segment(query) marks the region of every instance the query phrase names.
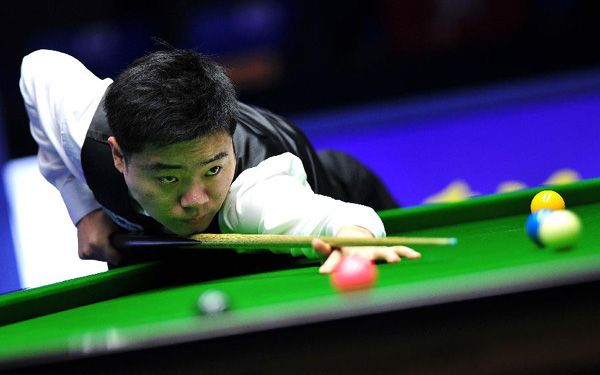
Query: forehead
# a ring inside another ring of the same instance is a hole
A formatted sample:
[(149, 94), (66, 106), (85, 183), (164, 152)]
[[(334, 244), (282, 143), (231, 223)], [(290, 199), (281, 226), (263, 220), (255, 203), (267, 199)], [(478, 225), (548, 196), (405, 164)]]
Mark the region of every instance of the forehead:
[(229, 154), (233, 152), (232, 145), (232, 137), (226, 132), (220, 132), (215, 134), (204, 136), (194, 140), (180, 142), (165, 146), (161, 146), (147, 145), (141, 152), (131, 154), (131, 162), (136, 164), (140, 167), (149, 167), (157, 163), (184, 165), (199, 164), (211, 159), (216, 155), (224, 152)]

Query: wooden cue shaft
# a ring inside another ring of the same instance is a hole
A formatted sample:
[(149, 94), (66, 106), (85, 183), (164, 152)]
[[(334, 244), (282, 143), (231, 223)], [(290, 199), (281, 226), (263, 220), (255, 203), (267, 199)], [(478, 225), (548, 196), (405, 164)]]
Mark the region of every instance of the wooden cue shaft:
[(281, 249), (297, 247), (312, 247), (312, 239), (319, 238), (333, 247), (352, 246), (385, 246), (408, 245), (453, 245), (457, 242), (456, 238), (401, 237), (373, 238), (348, 237), (302, 236), (272, 235), (233, 234), (198, 234), (190, 236), (190, 238), (199, 242), (197, 245), (192, 245), (189, 247), (202, 248), (224, 248), (247, 249)]

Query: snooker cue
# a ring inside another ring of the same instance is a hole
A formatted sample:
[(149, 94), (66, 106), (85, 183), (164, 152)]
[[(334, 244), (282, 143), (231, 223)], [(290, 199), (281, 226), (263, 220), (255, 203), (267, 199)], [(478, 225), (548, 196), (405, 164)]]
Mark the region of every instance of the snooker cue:
[(199, 244), (194, 246), (200, 248), (222, 248), (226, 247), (240, 249), (281, 249), (297, 247), (312, 247), (312, 239), (320, 239), (327, 243), (332, 247), (337, 248), (347, 246), (387, 246), (410, 245), (452, 245), (456, 243), (456, 238), (395, 237), (377, 238), (345, 237), (321, 236), (299, 236), (277, 235), (239, 234), (198, 234), (190, 236), (190, 238), (199, 242)]
[(115, 233), (111, 238), (111, 242), (115, 248), (130, 249), (141, 247), (180, 247), (202, 249), (232, 248), (237, 249), (282, 249), (298, 247), (312, 247), (312, 239), (320, 239), (335, 248), (347, 246), (387, 246), (410, 245), (437, 245), (441, 246), (454, 245), (458, 242), (455, 238), (431, 237), (396, 237), (374, 238), (318, 236), (259, 235), (255, 234), (195, 234), (188, 238), (178, 237), (160, 237), (137, 234)]

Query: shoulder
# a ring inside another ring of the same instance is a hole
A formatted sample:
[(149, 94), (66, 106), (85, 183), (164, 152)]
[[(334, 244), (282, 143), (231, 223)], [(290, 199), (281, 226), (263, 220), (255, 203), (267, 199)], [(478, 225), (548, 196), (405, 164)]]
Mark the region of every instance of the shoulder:
[(238, 102), (238, 109), (239, 115), (238, 122), (244, 125), (253, 125), (257, 123), (269, 126), (270, 127), (274, 125), (278, 126), (290, 126), (289, 122), (281, 116), (267, 109), (254, 105)]
[(21, 68), (21, 80), (23, 85), (31, 85), (33, 84), (45, 86), (54, 85), (78, 85), (94, 83), (101, 83), (104, 87), (111, 83), (112, 79), (101, 80), (90, 71), (78, 60), (74, 57), (61, 52), (50, 50), (42, 49), (33, 52), (25, 56), (22, 61)]
[(25, 56), (22, 61), (21, 70), (22, 75), (33, 75), (42, 76), (54, 72), (67, 71), (72, 70), (74, 66), (85, 69), (82, 63), (70, 55), (56, 51), (50, 50), (37, 50)]
[(265, 111), (265, 110), (259, 107), (238, 101), (238, 109), (240, 113), (240, 114), (248, 116), (254, 116), (261, 117), (262, 115), (261, 113)]
[(307, 181), (307, 176), (302, 161), (295, 155), (288, 152), (279, 155), (270, 157), (261, 162), (255, 167), (247, 169), (240, 174), (231, 187), (239, 186), (245, 184), (254, 184), (280, 177), (292, 178), (297, 183), (308, 186)]
[(67, 54), (57, 51), (44, 49), (40, 49), (32, 52), (27, 55), (23, 58), (23, 63), (33, 63), (44, 62), (48, 63), (57, 62), (62, 62), (72, 60), (77, 61), (75, 58)]

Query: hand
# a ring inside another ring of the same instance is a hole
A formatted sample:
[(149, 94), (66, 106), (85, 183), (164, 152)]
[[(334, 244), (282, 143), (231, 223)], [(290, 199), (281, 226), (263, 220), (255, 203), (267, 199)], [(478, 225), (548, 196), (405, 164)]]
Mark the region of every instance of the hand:
[[(313, 247), (322, 257), (327, 258), (318, 271), (322, 274), (327, 274), (332, 272), (340, 262), (343, 256), (352, 255), (357, 255), (369, 260), (384, 260), (389, 263), (394, 263), (399, 262), (401, 256), (411, 259), (421, 258), (421, 254), (410, 248), (405, 246), (381, 247), (383, 246), (373, 247), (344, 247), (339, 249), (339, 251), (334, 251), (330, 245), (318, 239), (314, 239), (312, 243)], [(371, 232), (361, 227), (355, 226), (348, 226), (340, 229), (335, 236), (354, 237), (374, 237)]]
[(91, 259), (105, 261), (114, 265), (119, 264), (121, 258), (116, 249), (114, 249), (110, 243), (110, 235), (118, 229), (116, 225), (102, 209), (93, 211), (82, 218), (77, 225), (78, 245), (78, 251), (80, 259)]

